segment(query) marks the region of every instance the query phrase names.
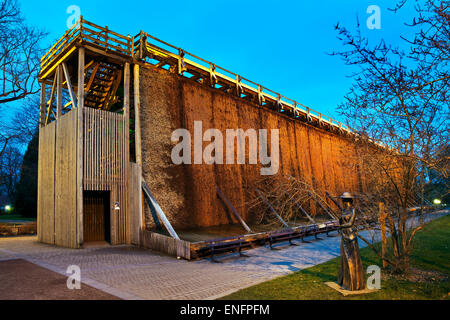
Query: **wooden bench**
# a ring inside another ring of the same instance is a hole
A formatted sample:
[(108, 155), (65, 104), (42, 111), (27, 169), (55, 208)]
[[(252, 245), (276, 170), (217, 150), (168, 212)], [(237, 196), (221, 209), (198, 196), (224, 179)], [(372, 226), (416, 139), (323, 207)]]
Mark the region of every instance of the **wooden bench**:
[(318, 225), (320, 232), (318, 233), (327, 233), (325, 234), (329, 237), (334, 237), (329, 235), (329, 232), (336, 231), (339, 233), (339, 227), (340, 225), (338, 220), (334, 220), (336, 221), (328, 221), (324, 223)]
[(274, 250), (273, 245), (275, 243), (279, 242), (288, 241), (290, 246), (291, 245), (297, 245), (293, 243), (292, 244), (292, 240), (297, 239), (301, 237), (301, 234), (291, 229), (286, 229), (286, 230), (271, 232), (268, 237), (269, 243), (271, 249)]
[(251, 247), (252, 246), (250, 242), (247, 242), (243, 236), (237, 237), (231, 237), (219, 239), (210, 240), (206, 241), (206, 248), (209, 249), (212, 262), (219, 262), (214, 257), (214, 255), (222, 253), (231, 252), (238, 252), (241, 257), (246, 256), (242, 253), (242, 249)]

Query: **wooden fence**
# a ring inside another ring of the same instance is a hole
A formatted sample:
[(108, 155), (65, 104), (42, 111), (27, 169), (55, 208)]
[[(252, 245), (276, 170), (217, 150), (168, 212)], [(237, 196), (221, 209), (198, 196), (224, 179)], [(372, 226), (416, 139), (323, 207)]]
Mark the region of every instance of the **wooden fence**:
[(181, 240), (146, 230), (142, 231), (142, 238), (141, 245), (146, 248), (148, 248), (169, 254), (170, 255), (182, 258), (189, 260), (191, 259), (191, 243), (187, 241)]

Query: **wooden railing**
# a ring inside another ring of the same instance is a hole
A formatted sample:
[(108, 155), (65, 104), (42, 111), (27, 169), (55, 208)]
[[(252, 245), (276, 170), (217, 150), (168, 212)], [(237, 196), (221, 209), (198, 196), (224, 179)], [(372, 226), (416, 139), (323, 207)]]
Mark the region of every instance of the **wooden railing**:
[(77, 41), (85, 42), (103, 48), (104, 50), (113, 52), (128, 56), (131, 56), (132, 50), (132, 41), (131, 37), (126, 37), (108, 29), (108, 27), (102, 27), (85, 20), (81, 17), (49, 50), (41, 59), (41, 72), (47, 68), (64, 50)]
[(213, 63), (197, 56), (178, 47), (172, 45), (149, 34), (141, 31), (140, 33), (133, 37), (133, 56), (137, 59), (146, 61), (146, 56), (150, 56), (151, 60), (156, 60), (155, 65), (160, 65), (170, 61), (178, 63), (180, 71), (184, 69), (188, 74), (191, 69), (203, 74), (209, 74), (209, 79), (213, 79), (217, 84), (225, 84), (236, 89), (235, 91), (239, 96), (249, 94), (257, 96), (260, 104), (269, 102), (280, 106), (281, 112), (290, 110), (296, 115), (303, 115), (306, 120), (310, 121), (315, 120), (321, 124), (327, 124), (341, 131), (351, 133), (348, 126), (321, 113), (261, 85)]
[(49, 50), (41, 59), (41, 72), (62, 52), (79, 37), (80, 33), (80, 29), (81, 19), (80, 19), (68, 30), (64, 34)]

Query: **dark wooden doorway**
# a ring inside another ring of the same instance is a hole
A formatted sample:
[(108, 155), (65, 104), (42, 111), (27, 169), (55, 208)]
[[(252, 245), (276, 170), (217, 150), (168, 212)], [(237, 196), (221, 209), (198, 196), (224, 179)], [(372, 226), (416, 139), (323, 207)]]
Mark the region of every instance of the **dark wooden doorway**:
[(110, 242), (110, 191), (84, 191), (83, 196), (83, 226), (84, 242), (97, 241), (105, 241)]

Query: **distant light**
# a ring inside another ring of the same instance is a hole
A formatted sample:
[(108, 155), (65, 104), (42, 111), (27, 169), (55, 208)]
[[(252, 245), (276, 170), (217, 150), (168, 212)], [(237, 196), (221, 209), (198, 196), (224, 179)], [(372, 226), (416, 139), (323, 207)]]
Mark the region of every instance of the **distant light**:
[(441, 200), (439, 199), (435, 199), (434, 198), (433, 203), (437, 205), (441, 204)]
[(9, 205), (5, 205), (5, 211), (10, 211), (11, 210), (11, 206)]

